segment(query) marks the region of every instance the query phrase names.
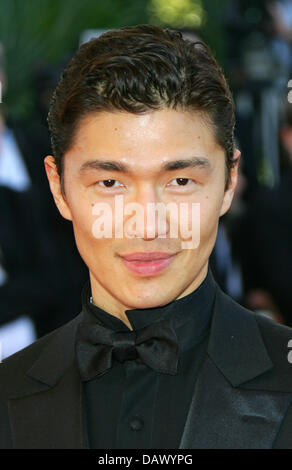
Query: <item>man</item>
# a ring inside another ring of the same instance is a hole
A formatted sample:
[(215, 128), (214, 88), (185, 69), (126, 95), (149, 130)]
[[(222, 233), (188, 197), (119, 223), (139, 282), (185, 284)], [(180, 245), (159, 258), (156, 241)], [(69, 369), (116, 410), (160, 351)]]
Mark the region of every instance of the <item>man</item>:
[(1, 396), (1, 448), (85, 448), (104, 449), (141, 448), (266, 448), (291, 446), (292, 379), (287, 347), (292, 330), (246, 310), (223, 293), (213, 279), (208, 260), (216, 239), (219, 218), (229, 209), (236, 185), (239, 154), (233, 143), (234, 114), (232, 98), (222, 73), (206, 45), (184, 41), (180, 34), (148, 24), (108, 32), (83, 45), (67, 67), (54, 93), (49, 115), (53, 155), (45, 157), (45, 166), (52, 193), (60, 213), (73, 224), (77, 247), (89, 270), (90, 282), (82, 292), (83, 311), (71, 321), (8, 359), (0, 366)]

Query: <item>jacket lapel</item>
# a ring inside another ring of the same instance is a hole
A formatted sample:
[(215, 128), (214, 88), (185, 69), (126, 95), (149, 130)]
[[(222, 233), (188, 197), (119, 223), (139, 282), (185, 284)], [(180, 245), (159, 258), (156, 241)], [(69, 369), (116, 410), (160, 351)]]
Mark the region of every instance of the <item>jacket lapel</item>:
[(87, 441), (85, 429), (85, 415), (83, 401), (82, 385), (74, 359), (74, 344), (76, 327), (83, 317), (82, 312), (78, 317), (52, 334), (52, 338), (29, 370), (25, 374), (22, 386), (12, 393), (8, 404), (14, 447), (19, 448), (40, 449), (83, 448), (87, 446)]
[(186, 423), (179, 448), (222, 449), (238, 449), (271, 448), (279, 430), (280, 425), (286, 410), (291, 402), (291, 389), (280, 392), (281, 384), (267, 380), (268, 387), (263, 387), (263, 381), (256, 379), (274, 367), (266, 349), (257, 323), (252, 314), (229, 298), (218, 287), (215, 302), (207, 355), (200, 369)]
[[(253, 315), (233, 301), (218, 288), (216, 295), (207, 355), (200, 369), (186, 423), (180, 445), (181, 449), (204, 448), (214, 449), (219, 448), (272, 448), (284, 414), (291, 400), (292, 389), (283, 387), (283, 393), (277, 376), (272, 382), (269, 376), (266, 382), (264, 373), (273, 370), (273, 364), (268, 354), (256, 321)], [(39, 346), (32, 349), (29, 364), (33, 363), (11, 392), (8, 404), (14, 447), (31, 449), (88, 448), (86, 430), (82, 386), (74, 359), (74, 347), (77, 324), (83, 320), (84, 314), (80, 313), (74, 320), (52, 333), (45, 347)]]

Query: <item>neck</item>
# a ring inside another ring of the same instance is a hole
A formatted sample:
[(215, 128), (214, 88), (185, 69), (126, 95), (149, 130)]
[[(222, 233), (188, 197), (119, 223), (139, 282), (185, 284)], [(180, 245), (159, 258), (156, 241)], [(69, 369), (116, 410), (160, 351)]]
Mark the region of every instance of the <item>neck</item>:
[(103, 287), (93, 276), (90, 272), (90, 280), (92, 296), (92, 300), (93, 304), (110, 314), (116, 317), (122, 321), (130, 330), (134, 330), (133, 329), (125, 313), (125, 310), (129, 310), (130, 307), (123, 305), (111, 296)]

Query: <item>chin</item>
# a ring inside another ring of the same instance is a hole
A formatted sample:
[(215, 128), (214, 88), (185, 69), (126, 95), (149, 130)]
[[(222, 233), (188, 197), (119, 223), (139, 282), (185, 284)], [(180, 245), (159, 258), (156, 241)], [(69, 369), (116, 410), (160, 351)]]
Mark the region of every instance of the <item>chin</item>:
[(151, 294), (153, 295), (146, 296), (144, 292), (144, 296), (143, 294), (131, 298), (126, 304), (126, 305), (130, 305), (130, 309), (147, 309), (164, 306), (165, 305), (169, 303), (173, 300), (174, 300), (174, 297), (171, 297), (168, 292), (168, 295), (161, 296), (161, 293), (156, 295)]

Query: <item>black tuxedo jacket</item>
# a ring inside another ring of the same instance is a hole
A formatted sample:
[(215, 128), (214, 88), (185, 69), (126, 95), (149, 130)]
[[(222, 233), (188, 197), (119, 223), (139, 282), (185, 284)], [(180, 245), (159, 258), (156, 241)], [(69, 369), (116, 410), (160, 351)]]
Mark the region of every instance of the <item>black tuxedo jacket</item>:
[[(292, 366), (288, 360), (288, 342), (292, 337), (292, 329), (249, 311), (235, 302), (217, 287), (214, 312), (207, 352), (199, 372), (179, 448), (184, 449), (243, 449), (292, 448)], [(87, 448), (87, 442), (82, 388), (74, 358), (74, 344), (76, 328), (83, 317), (82, 311), (76, 318), (4, 361), (0, 366), (0, 448), (64, 449)]]

